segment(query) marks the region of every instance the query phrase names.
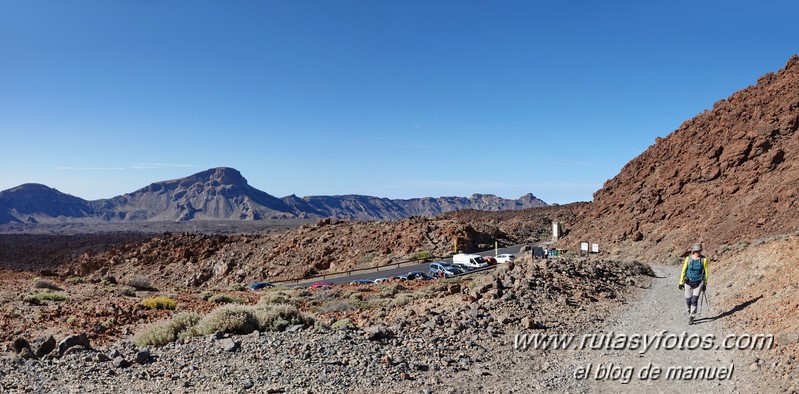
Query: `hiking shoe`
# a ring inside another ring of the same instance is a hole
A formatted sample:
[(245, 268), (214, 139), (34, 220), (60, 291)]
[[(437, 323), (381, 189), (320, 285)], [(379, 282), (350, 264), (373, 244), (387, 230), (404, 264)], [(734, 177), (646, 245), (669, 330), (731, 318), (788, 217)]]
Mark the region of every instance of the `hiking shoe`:
[(688, 324), (691, 325), (695, 324), (694, 323), (694, 316), (692, 315), (690, 315), (688, 320)]

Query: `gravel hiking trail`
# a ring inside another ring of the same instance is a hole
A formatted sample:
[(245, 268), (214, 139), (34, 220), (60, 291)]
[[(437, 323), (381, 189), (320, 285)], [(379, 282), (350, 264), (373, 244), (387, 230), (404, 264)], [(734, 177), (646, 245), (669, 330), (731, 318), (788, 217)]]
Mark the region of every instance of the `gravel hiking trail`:
[[(713, 304), (713, 278), (711, 273), (709, 292), (710, 305), (714, 308), (704, 309), (693, 325), (689, 325), (683, 293), (677, 287), (681, 267), (660, 265), (652, 267), (656, 275), (650, 288), (618, 315), (609, 318), (606, 327), (598, 335), (613, 333), (618, 341), (618, 334), (655, 336), (665, 331), (659, 350), (654, 343), (647, 351), (642, 351), (643, 345), (636, 350), (595, 349), (583, 350), (548, 350), (563, 353), (564, 357), (546, 373), (543, 384), (547, 389), (559, 392), (580, 393), (608, 392), (621, 393), (719, 393), (742, 392), (770, 392), (767, 381), (753, 365), (757, 361), (751, 350), (732, 350), (716, 349), (715, 344), (719, 344), (730, 334), (743, 335), (743, 333), (724, 331), (723, 319), (734, 312)], [(695, 379), (667, 377), (669, 367), (716, 368), (728, 369), (733, 366), (731, 377), (724, 379)], [(714, 346), (709, 350), (696, 349), (692, 350), (666, 349), (668, 336), (680, 337), (687, 332), (687, 339), (695, 334), (699, 337), (713, 336)], [(660, 369), (661, 374), (657, 379), (640, 377), (648, 365), (652, 366), (649, 371)], [(584, 373), (589, 365), (591, 369)]]

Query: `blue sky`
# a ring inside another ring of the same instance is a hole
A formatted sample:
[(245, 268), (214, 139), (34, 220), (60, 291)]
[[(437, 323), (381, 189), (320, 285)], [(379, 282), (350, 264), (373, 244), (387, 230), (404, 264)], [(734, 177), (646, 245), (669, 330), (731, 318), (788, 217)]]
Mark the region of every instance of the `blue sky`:
[(484, 192), (514, 199), (529, 192), (550, 203), (586, 201), (626, 163), (688, 120), (736, 91), (756, 83), (758, 76), (780, 69), (799, 48), (797, 1), (395, 1), (3, 0), (0, 9), (0, 190), (34, 181), (86, 199), (108, 198), (138, 189), (153, 182), (186, 176), (212, 167), (225, 166), (239, 169), (252, 185), (275, 196), (357, 194), (394, 198), (461, 196)]

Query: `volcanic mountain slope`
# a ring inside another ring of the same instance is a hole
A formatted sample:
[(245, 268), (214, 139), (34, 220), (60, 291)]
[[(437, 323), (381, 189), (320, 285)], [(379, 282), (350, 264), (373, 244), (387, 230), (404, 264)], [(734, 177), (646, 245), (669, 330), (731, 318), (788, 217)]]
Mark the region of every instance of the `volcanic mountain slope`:
[(239, 171), (229, 168), (214, 168), (180, 179), (155, 183), (137, 191), (100, 202), (106, 219), (135, 220), (164, 220), (171, 221), (206, 220), (257, 220), (266, 217), (275, 218), (296, 216), (292, 209), (281, 200), (250, 186)]
[(396, 220), (413, 216), (431, 216), (445, 212), (466, 209), (477, 209), (490, 211), (539, 207), (548, 205), (530, 193), (517, 200), (505, 199), (492, 195), (476, 194), (469, 198), (457, 197), (423, 198), (399, 200), (358, 195), (297, 197), (292, 195), (281, 199), (250, 186), (240, 172), (231, 168), (220, 167), (207, 170), (184, 178), (154, 183), (137, 191), (109, 199), (89, 201), (65, 194), (43, 185), (28, 184), (0, 192), (0, 224), (16, 222), (45, 223), (92, 222), (104, 221), (109, 222), (220, 220), (247, 220), (332, 217), (339, 219), (376, 220)]
[(90, 202), (61, 192), (55, 189), (39, 184), (25, 184), (0, 192), (0, 223), (13, 222), (36, 222), (36, 217), (52, 217), (81, 218), (94, 215), (94, 208)]
[(703, 241), (708, 254), (729, 248), (736, 243), (797, 231), (799, 224), (797, 193), (799, 182), (799, 57), (793, 56), (782, 70), (762, 76), (755, 86), (750, 86), (715, 104), (713, 108), (684, 123), (666, 138), (659, 139), (643, 153), (624, 166), (620, 173), (595, 193), (593, 203), (587, 206), (561, 244), (573, 249), (582, 239), (612, 246), (627, 255), (643, 256), (661, 261), (682, 253), (695, 241)]

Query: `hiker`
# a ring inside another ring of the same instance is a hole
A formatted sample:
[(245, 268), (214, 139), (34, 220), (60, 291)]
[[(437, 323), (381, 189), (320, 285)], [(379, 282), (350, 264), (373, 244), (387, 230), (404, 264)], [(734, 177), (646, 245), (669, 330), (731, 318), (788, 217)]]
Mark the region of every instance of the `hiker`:
[(702, 243), (697, 243), (692, 246), (690, 255), (686, 257), (684, 263), (681, 274), (678, 288), (684, 291), (689, 319), (689, 324), (693, 324), (694, 318), (696, 314), (699, 298), (702, 292), (706, 291), (708, 280), (708, 259), (701, 254), (702, 250)]

